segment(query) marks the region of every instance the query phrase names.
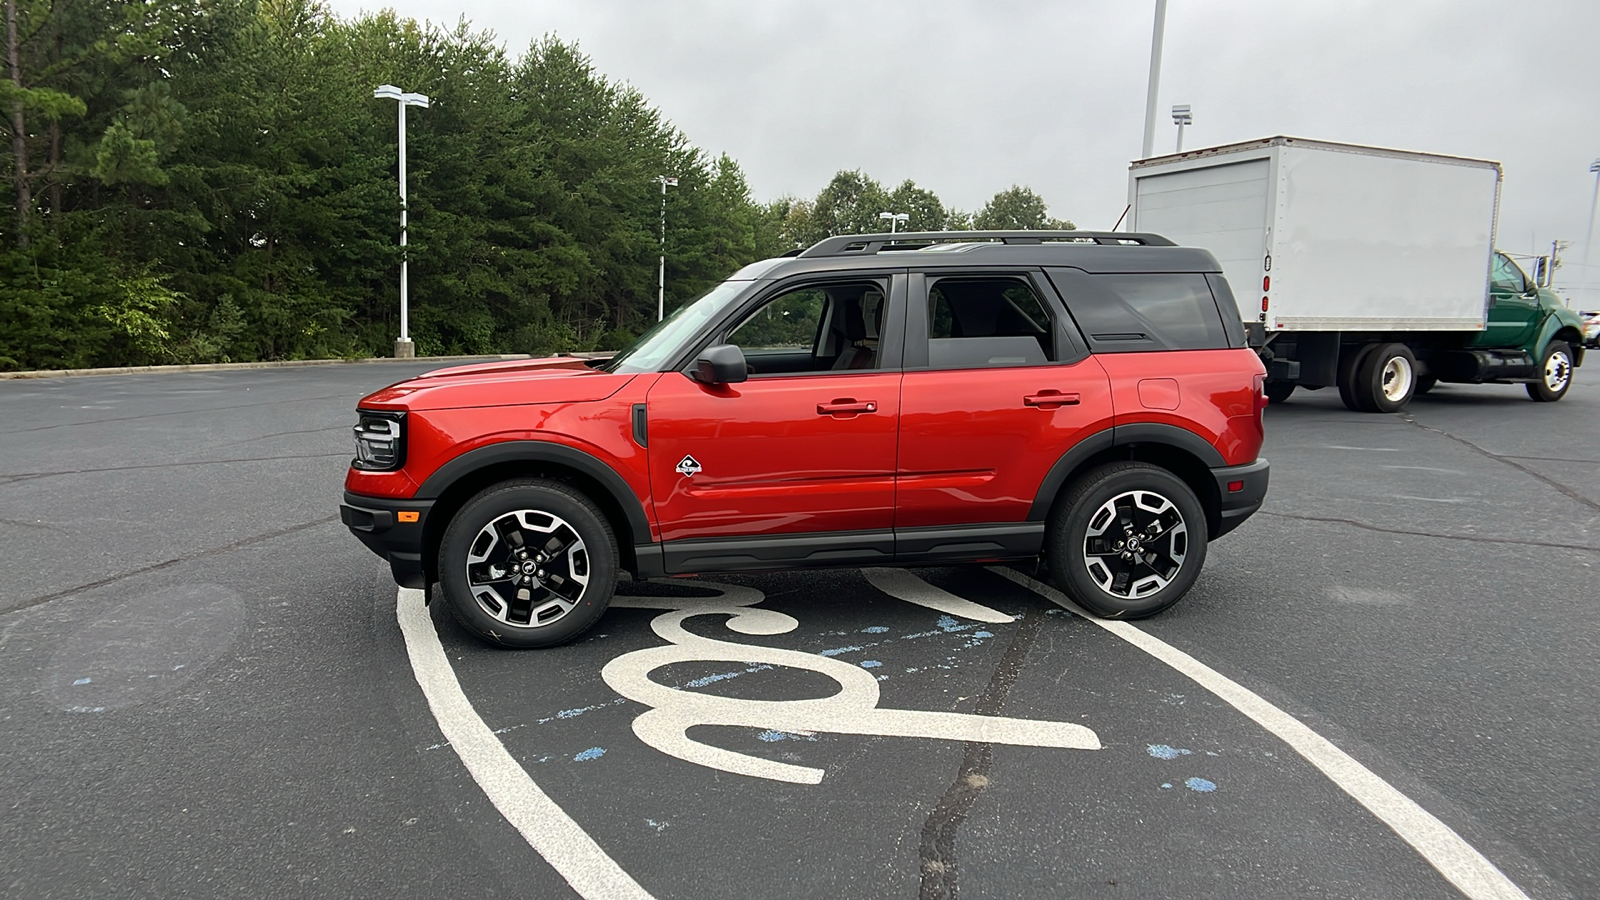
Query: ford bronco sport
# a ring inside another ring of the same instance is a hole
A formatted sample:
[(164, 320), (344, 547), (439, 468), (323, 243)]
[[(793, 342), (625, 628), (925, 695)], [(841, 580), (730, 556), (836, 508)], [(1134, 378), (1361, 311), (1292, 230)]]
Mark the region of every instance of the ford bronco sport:
[(366, 545), (388, 560), (400, 585), (425, 589), (436, 581), (458, 621), (487, 641), (509, 647), (544, 647), (570, 640), (599, 620), (624, 569), (636, 578), (813, 567), (929, 565), (1043, 558), (1060, 589), (1097, 616), (1151, 616), (1175, 603), (1194, 583), (1211, 542), (1259, 509), (1269, 481), (1261, 447), (1264, 367), (1246, 343), (1234, 299), (1213, 255), (1148, 234), (1032, 231), (842, 236), (743, 268), (607, 360), (553, 358), (444, 368), (378, 391), (362, 399), (341, 519)]

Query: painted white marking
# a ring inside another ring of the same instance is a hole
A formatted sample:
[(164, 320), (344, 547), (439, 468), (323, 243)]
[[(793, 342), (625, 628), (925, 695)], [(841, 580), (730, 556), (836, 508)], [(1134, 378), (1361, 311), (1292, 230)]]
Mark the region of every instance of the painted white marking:
[(994, 609), (954, 595), (934, 586), (912, 573), (903, 569), (865, 568), (861, 572), (871, 584), (882, 592), (901, 600), (955, 616), (989, 623), (1002, 624), (1014, 621), (1014, 617)]
[(463, 692), (438, 639), (420, 590), (400, 588), (397, 597), (397, 614), (415, 676), (445, 737), (491, 802), (536, 851), (586, 900), (617, 898), (648, 900), (654, 899), (530, 778), (475, 710)]
[(1009, 569), (990, 566), (990, 570), (1033, 591), (1141, 649), (1218, 696), (1283, 741), (1399, 835), (1465, 895), (1473, 900), (1529, 900), (1528, 896), (1498, 868), (1439, 819), (1297, 719), (1180, 650), (1126, 622), (1095, 618), (1056, 589)]
[[(706, 598), (615, 597), (613, 606), (668, 610), (652, 620), (652, 629), (670, 645), (634, 651), (613, 659), (600, 673), (607, 684), (621, 695), (652, 708), (636, 717), (632, 729), (644, 743), (681, 760), (727, 772), (793, 783), (818, 784), (826, 774), (823, 769), (773, 761), (700, 743), (687, 736), (689, 729), (701, 725), (741, 726), (791, 733), (819, 732), (993, 742), (1017, 745), (1092, 750), (1101, 749), (1099, 739), (1091, 729), (1072, 723), (941, 712), (878, 708), (880, 693), (876, 676), (861, 667), (818, 654), (705, 638), (683, 629), (682, 622), (697, 615), (727, 615), (726, 628), (745, 635), (777, 635), (794, 630), (799, 623), (786, 613), (751, 607), (765, 598), (760, 591), (746, 587), (695, 581), (695, 585), (721, 590), (721, 596)], [(826, 676), (839, 683), (840, 693), (816, 699), (762, 701), (712, 695), (665, 686), (648, 678), (652, 670), (677, 663), (706, 661), (762, 664), (809, 670)], [(998, 611), (965, 600), (966, 605), (997, 622)]]
[(1360, 447), (1340, 445), (1327, 445), (1327, 449), (1356, 451), (1367, 452), (1401, 452), (1400, 448), (1388, 448)]

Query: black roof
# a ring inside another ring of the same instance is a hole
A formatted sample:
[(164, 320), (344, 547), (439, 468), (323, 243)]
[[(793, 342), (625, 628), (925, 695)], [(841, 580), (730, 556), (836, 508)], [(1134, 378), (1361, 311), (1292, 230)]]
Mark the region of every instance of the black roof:
[(1178, 246), (1163, 236), (1148, 233), (1069, 231), (961, 231), (833, 236), (793, 255), (757, 264), (762, 270), (747, 276), (764, 280), (811, 272), (939, 267), (966, 268), (993, 266), (1068, 266), (1096, 274), (1221, 272), (1220, 264), (1208, 250)]

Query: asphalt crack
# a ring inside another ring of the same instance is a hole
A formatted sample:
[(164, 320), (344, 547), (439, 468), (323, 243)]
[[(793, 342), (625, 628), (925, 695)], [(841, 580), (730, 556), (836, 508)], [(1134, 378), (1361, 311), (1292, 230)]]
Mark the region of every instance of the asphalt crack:
[(1600, 504), (1581, 494), (1560, 482), (1516, 461), (1513, 457), (1496, 454), (1470, 441), (1442, 429), (1420, 423), (1411, 413), (1402, 413), (1401, 418), (1409, 424), (1422, 430), (1445, 437), (1470, 449), (1489, 459), (1497, 461), (1514, 468), (1536, 479), (1573, 500), (1600, 514)]
[(114, 583), (131, 577), (161, 570), (183, 563), (195, 561), (235, 550), (338, 520), (339, 516), (335, 514), (309, 522), (298, 524), (247, 538), (222, 546), (206, 549), (184, 557), (175, 558), (135, 569), (106, 578), (26, 600), (0, 611), (1, 616), (23, 611), (43, 604)]
[[(952, 900), (956, 897), (959, 868), (955, 851), (956, 834), (977, 799), (989, 785), (994, 744), (987, 742), (966, 742), (964, 757), (954, 780), (941, 797), (922, 827), (920, 849), (921, 876), (919, 900)], [(1020, 676), (1026, 657), (1046, 621), (1044, 616), (1023, 613), (1020, 626), (972, 711), (979, 715), (997, 715), (1003, 707), (1010, 690)]]
[(1573, 550), (1600, 553), (1600, 547), (1545, 541), (1443, 533), (1381, 526), (1342, 517), (1302, 515), (1261, 510), (1256, 515), (1283, 519), (1345, 525), (1378, 533), (1483, 543)]
[(9, 474), (0, 474), (0, 485), (15, 483), (42, 478), (87, 474), (196, 466), (219, 465), (251, 462), (312, 459), (350, 456), (349, 452), (255, 457), (214, 460), (201, 460), (81, 469)]

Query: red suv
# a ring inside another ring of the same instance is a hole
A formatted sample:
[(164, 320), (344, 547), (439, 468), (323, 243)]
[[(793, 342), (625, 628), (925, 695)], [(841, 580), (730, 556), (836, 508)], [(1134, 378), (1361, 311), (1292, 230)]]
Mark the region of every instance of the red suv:
[(930, 565), (1044, 558), (1060, 589), (1098, 616), (1152, 616), (1180, 599), (1198, 575), (1210, 542), (1258, 510), (1268, 485), (1268, 463), (1261, 458), (1264, 369), (1246, 341), (1235, 302), (1213, 255), (1148, 234), (1033, 231), (844, 236), (744, 268), (654, 327), (627, 350), (607, 360), (553, 358), (445, 368), (381, 390), (361, 400), (342, 518), (358, 538), (389, 561), (399, 584), (422, 589), (437, 581), (459, 622), (489, 642), (537, 648), (571, 640), (600, 618), (623, 569), (637, 577), (817, 567)]

